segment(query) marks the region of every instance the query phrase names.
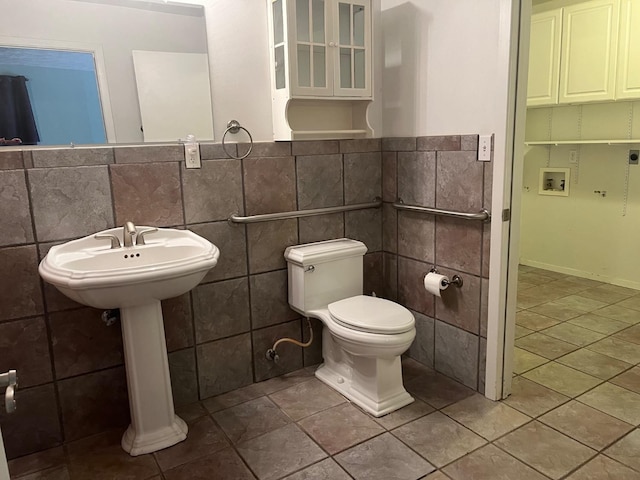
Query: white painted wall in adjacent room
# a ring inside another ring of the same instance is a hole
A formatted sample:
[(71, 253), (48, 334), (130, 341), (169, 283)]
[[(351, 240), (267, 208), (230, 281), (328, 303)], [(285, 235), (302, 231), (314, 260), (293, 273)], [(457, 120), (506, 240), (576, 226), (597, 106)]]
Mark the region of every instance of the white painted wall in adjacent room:
[[(525, 155), (522, 204), (520, 261), (524, 264), (640, 289), (640, 256), (637, 249), (640, 236), (640, 166), (628, 166), (629, 149), (639, 149), (640, 145), (606, 145), (581, 145), (535, 146)], [(562, 139), (611, 139), (640, 138), (640, 102), (624, 102), (616, 104), (600, 104), (534, 109), (530, 110), (527, 119), (527, 140)], [(538, 194), (539, 169), (545, 166), (571, 168), (569, 197), (544, 196)], [(578, 164), (569, 163), (570, 151), (576, 151)], [(605, 197), (594, 191), (606, 191)], [(632, 111), (631, 122), (629, 115), (630, 107)]]

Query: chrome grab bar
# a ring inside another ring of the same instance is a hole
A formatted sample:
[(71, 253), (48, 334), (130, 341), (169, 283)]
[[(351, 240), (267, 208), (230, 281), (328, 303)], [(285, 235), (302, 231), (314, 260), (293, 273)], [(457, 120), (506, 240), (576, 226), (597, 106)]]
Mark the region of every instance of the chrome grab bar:
[(377, 198), (376, 201), (367, 203), (339, 206), (294, 211), (275, 213), (262, 214), (249, 216), (240, 216), (233, 214), (228, 218), (229, 222), (234, 223), (246, 224), (301, 217), (306, 217), (327, 214), (381, 207), (383, 202)]
[(400, 210), (424, 213), (435, 215), (452, 217), (467, 220), (485, 221), (485, 222), (490, 220), (491, 216), (490, 212), (484, 209), (477, 213), (473, 213), (461, 212), (421, 206), (404, 204), (400, 198), (399, 202), (393, 203), (393, 207)]

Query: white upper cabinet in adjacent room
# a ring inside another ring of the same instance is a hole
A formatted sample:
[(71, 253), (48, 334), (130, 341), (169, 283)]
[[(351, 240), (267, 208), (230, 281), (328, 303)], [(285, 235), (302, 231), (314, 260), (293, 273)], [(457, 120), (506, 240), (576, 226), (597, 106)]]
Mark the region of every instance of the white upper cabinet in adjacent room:
[(559, 103), (577, 103), (612, 100), (615, 98), (615, 81), (619, 12), (619, 0), (593, 0), (565, 7), (563, 16), (561, 65)]
[(346, 138), (372, 137), (373, 133), (367, 121), (367, 111), (372, 99), (372, 0), (267, 0), (269, 8), (269, 22), (271, 57), (272, 102), (275, 140)]
[(562, 25), (562, 9), (555, 9), (532, 15), (530, 36), (531, 40), (528, 79), (527, 106), (558, 104), (558, 94), (560, 63), (560, 52)]
[(563, 0), (564, 7), (550, 10), (541, 10), (539, 6), (531, 18), (530, 48), (527, 105), (531, 107), (635, 99), (640, 98), (640, 0), (593, 0), (577, 3), (571, 0)]
[(616, 98), (621, 99), (640, 98), (640, 0), (622, 0), (621, 13), (618, 62), (616, 88)]

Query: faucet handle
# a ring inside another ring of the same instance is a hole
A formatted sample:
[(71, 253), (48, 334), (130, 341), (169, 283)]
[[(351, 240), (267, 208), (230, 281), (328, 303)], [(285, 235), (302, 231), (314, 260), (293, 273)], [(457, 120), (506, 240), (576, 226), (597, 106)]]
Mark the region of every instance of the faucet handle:
[(120, 241), (118, 237), (116, 235), (112, 234), (95, 234), (94, 237), (96, 239), (109, 239), (111, 242), (111, 249), (116, 249), (121, 247)]
[(18, 378), (17, 380), (17, 370), (10, 370), (0, 375), (0, 387), (5, 389), (4, 398), (5, 396), (5, 409), (7, 413), (12, 413), (16, 410), (15, 394), (15, 390), (17, 387)]
[(0, 375), (0, 387), (17, 386), (17, 370), (10, 370), (6, 372), (1, 374)]
[(146, 234), (150, 234), (151, 233), (156, 232), (159, 230), (156, 228), (148, 228), (150, 229), (143, 230), (137, 233), (136, 240), (136, 245), (144, 245), (146, 244), (144, 238)]

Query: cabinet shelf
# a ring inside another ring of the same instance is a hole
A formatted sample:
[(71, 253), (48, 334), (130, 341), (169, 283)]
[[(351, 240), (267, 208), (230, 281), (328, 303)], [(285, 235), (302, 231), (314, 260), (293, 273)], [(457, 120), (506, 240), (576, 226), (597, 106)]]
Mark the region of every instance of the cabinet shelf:
[(534, 141), (525, 141), (525, 146), (538, 146), (551, 145), (555, 146), (562, 145), (571, 145), (594, 144), (614, 145), (621, 144), (640, 144), (640, 139), (623, 139), (611, 140), (603, 139), (601, 140), (556, 140)]
[(368, 135), (369, 131), (364, 129), (346, 129), (344, 130), (306, 130), (292, 131), (292, 140), (303, 140), (326, 139), (343, 139), (366, 138)]

